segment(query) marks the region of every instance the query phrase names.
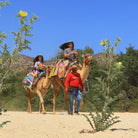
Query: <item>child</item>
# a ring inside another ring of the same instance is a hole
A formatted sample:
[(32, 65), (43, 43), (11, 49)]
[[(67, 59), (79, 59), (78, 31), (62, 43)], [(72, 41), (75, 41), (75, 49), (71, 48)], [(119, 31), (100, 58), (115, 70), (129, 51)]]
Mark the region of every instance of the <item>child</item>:
[[(37, 55), (39, 56), (35, 57), (34, 61), (33, 59), (34, 65), (35, 70), (34, 68), (35, 72), (35, 73), (32, 79), (32, 85), (31, 83), (30, 88), (31, 86), (35, 86), (39, 78), (37, 78), (35, 79), (35, 77), (40, 77), (45, 76), (45, 72), (44, 71), (45, 67), (43, 59), (43, 56), (41, 55)], [(35, 80), (34, 82), (34, 78)]]

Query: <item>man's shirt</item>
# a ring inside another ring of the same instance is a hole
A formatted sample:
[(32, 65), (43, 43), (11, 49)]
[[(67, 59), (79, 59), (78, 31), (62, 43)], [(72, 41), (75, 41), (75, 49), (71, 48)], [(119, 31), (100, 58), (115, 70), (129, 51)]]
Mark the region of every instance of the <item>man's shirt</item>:
[(71, 72), (71, 73), (68, 74), (66, 80), (65, 85), (65, 89), (68, 89), (68, 86), (79, 87), (80, 84), (83, 89), (84, 91), (85, 88), (83, 84), (79, 73), (75, 73), (75, 74)]

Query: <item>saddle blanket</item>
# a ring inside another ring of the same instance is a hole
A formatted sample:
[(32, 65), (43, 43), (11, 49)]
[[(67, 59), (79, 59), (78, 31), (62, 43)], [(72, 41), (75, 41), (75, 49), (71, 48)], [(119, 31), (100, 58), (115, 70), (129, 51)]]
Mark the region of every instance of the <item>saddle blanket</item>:
[(34, 74), (35, 76), (35, 71), (31, 71), (28, 73), (27, 74), (23, 82), (24, 85), (29, 86), (31, 85)]
[(50, 74), (50, 77), (54, 76), (58, 76), (61, 80), (62, 77), (63, 79), (66, 71), (67, 73), (67, 70), (70, 70), (74, 64), (78, 64), (76, 65), (80, 68), (79, 64), (75, 61), (73, 62), (71, 62), (66, 65), (66, 62), (65, 64), (63, 59), (61, 59), (61, 61), (60, 59), (52, 70)]
[(50, 74), (50, 77), (54, 76), (58, 76), (60, 78), (64, 77), (64, 73), (65, 67), (64, 61), (62, 59), (59, 61), (58, 62), (52, 70)]

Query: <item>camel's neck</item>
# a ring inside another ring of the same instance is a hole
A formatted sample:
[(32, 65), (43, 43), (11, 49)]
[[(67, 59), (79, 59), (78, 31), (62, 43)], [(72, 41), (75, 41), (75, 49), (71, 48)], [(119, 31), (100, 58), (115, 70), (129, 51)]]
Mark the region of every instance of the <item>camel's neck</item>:
[(46, 77), (43, 82), (43, 86), (44, 88), (48, 88), (50, 86), (51, 82), (51, 78), (49, 78), (49, 73), (47, 73)]
[(87, 65), (83, 64), (83, 66), (81, 70), (78, 70), (78, 74), (79, 72), (83, 83), (85, 82), (88, 76), (91, 69), (91, 65)]

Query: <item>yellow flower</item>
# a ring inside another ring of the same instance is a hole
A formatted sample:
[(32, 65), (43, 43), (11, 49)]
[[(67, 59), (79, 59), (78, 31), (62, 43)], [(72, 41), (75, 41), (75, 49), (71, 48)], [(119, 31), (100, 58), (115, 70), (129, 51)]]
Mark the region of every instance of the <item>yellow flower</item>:
[(20, 10), (19, 15), (23, 17), (25, 17), (29, 14), (27, 12)]
[(104, 46), (105, 45), (106, 45), (105, 41), (103, 39), (100, 44)]
[(121, 66), (122, 66), (122, 62), (118, 62), (118, 65)]
[(116, 66), (120, 68), (122, 66), (122, 62), (118, 62), (117, 61)]

